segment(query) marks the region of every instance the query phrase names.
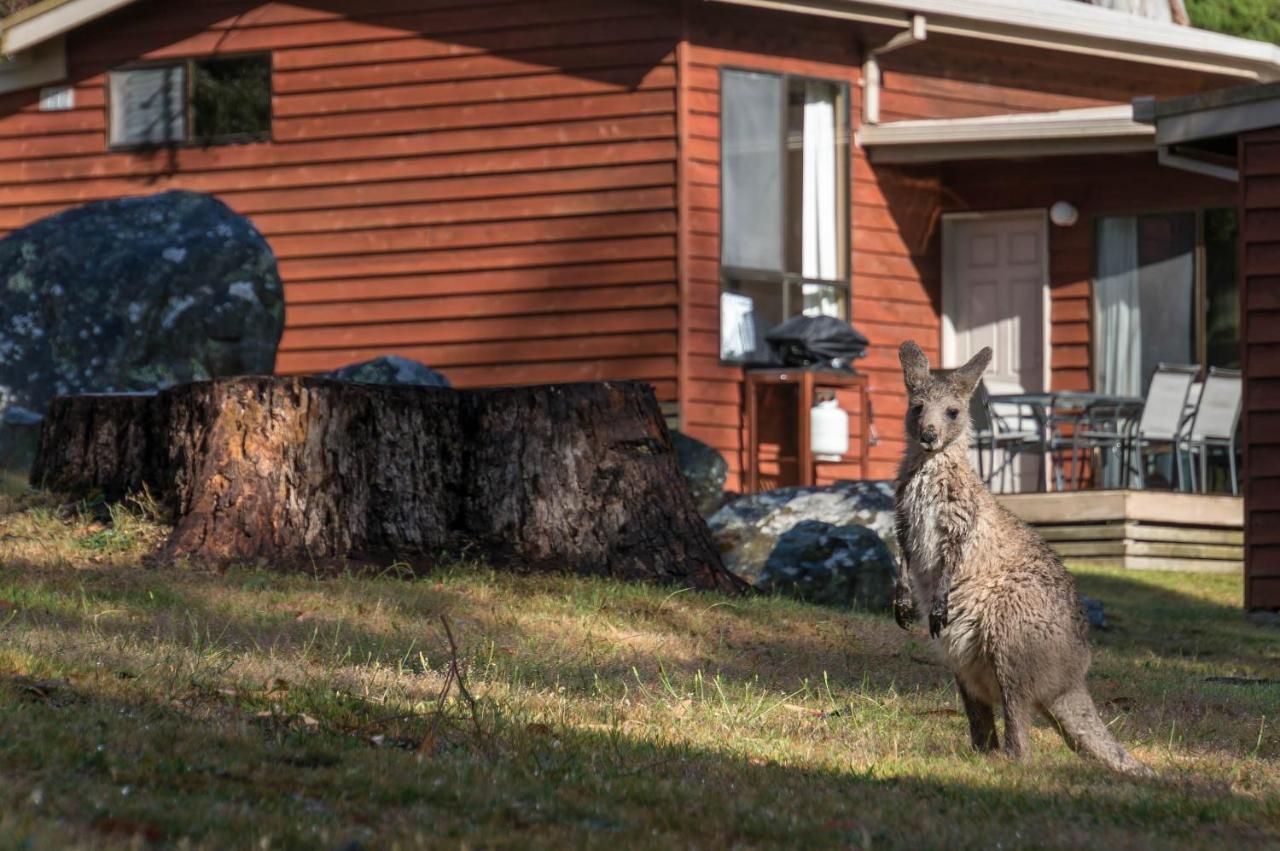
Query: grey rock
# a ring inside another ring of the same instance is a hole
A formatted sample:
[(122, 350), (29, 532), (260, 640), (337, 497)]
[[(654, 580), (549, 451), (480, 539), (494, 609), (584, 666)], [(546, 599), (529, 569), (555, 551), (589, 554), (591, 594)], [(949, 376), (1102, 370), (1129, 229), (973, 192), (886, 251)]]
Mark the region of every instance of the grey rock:
[(321, 375), (332, 379), (371, 384), (433, 386), (438, 387), (451, 387), (450, 383), (445, 376), (416, 361), (393, 355), (389, 355), (345, 366)]
[(1110, 626), (1105, 614), (1104, 606), (1101, 600), (1081, 594), (1079, 598), (1086, 617), (1092, 627), (1106, 631)]
[(782, 535), (805, 520), (817, 520), (837, 526), (856, 525), (866, 527), (878, 534), (893, 556), (898, 556), (894, 531), (893, 484), (883, 482), (843, 482), (824, 487), (789, 487), (741, 497), (720, 509), (708, 521), (727, 567), (749, 582), (755, 582)]
[(781, 593), (817, 603), (840, 606), (855, 606), (866, 610), (887, 611), (891, 607), (898, 573), (896, 561), (879, 535), (873, 530), (854, 524), (836, 526), (822, 521), (804, 520), (779, 537), (754, 585), (761, 590)]
[(76, 393), (157, 389), (184, 382), (228, 375), (272, 373), (284, 318), (283, 288), (270, 247), (250, 222), (210, 196), (187, 192), (167, 193), (91, 203), (38, 221), (0, 240), (0, 394), (11, 404), (40, 414), (52, 396)]
[(722, 507), (724, 499), (724, 487), (728, 472), (728, 465), (721, 453), (704, 443), (677, 431), (672, 431), (672, 437), (679, 468), (687, 482), (699, 511), (704, 518), (710, 517)]

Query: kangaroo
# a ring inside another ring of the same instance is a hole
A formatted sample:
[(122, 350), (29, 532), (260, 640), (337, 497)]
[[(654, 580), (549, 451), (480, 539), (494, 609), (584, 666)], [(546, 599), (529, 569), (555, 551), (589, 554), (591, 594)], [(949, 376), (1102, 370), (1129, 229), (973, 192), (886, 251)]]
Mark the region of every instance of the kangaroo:
[(907, 341), (898, 351), (910, 404), (906, 419), (907, 445), (896, 486), (896, 531), (903, 564), (894, 609), (898, 624), (907, 629), (918, 611), (927, 612), (930, 636), (937, 640), (957, 683), (975, 750), (992, 751), (999, 747), (993, 707), (1001, 705), (1004, 719), (1004, 754), (1019, 761), (1027, 756), (1031, 711), (1038, 710), (1053, 722), (1071, 749), (1085, 752), (1119, 772), (1150, 777), (1150, 770), (1130, 756), (1106, 729), (1084, 682), (1090, 661), (1087, 626), (1071, 576), (1040, 536), (997, 503), (973, 469), (968, 458), (972, 429), (968, 403), (992, 355), (986, 347), (964, 366), (945, 376), (931, 374), (926, 356), (914, 341)]

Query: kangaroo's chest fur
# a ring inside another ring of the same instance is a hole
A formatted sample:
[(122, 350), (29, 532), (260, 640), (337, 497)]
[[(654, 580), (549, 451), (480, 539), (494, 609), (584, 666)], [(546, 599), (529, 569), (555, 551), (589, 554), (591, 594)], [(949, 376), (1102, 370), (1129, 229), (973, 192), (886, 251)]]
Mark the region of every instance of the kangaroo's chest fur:
[(919, 611), (928, 613), (944, 571), (944, 561), (951, 561), (951, 583), (949, 595), (949, 622), (941, 636), (941, 645), (950, 666), (959, 673), (968, 670), (978, 679), (988, 679), (981, 651), (983, 643), (980, 592), (981, 579), (973, 558), (983, 520), (982, 497), (985, 493), (961, 451), (909, 457), (901, 472), (898, 493), (898, 510), (906, 525), (905, 553), (911, 588)]

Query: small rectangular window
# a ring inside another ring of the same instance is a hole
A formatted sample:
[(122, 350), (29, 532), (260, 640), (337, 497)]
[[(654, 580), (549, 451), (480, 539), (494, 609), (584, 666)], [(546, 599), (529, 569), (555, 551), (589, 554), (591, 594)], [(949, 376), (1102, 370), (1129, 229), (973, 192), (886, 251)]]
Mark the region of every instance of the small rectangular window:
[(178, 63), (112, 71), (110, 75), (110, 141), (113, 146), (140, 146), (182, 143), (219, 144), (270, 139), (271, 126), (271, 61), (269, 55), (193, 59)]
[(186, 140), (186, 119), (185, 96), (186, 86), (185, 67), (181, 65), (143, 68), (114, 72), (110, 76), (111, 118), (111, 141), (113, 145), (157, 145)]

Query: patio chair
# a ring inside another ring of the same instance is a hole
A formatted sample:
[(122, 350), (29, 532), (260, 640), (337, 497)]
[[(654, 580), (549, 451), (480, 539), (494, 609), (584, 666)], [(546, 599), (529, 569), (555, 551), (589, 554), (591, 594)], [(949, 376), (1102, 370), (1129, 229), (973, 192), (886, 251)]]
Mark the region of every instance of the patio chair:
[[(1211, 449), (1218, 448), (1227, 450), (1231, 494), (1238, 495), (1236, 455), (1236, 433), (1242, 409), (1243, 380), (1241, 371), (1212, 367), (1203, 383), (1195, 415), (1189, 428), (1178, 442), (1180, 450), (1188, 456), (1191, 488), (1202, 493), (1208, 493), (1208, 456)], [(1197, 456), (1199, 469), (1197, 478)]]
[(1200, 368), (1192, 365), (1160, 363), (1153, 374), (1141, 416), (1128, 440), (1129, 460), (1129, 473), (1133, 475), (1139, 488), (1147, 487), (1146, 453), (1163, 448), (1174, 455), (1174, 471), (1180, 487), (1183, 479), (1179, 446), (1187, 421), (1188, 399)]
[(1015, 462), (1021, 453), (1038, 445), (1038, 429), (1026, 427), (1020, 410), (1006, 410), (991, 403), (989, 389), (985, 380), (980, 380), (970, 400), (970, 413), (973, 424), (973, 446), (977, 455), (979, 475), (988, 486), (1003, 492), (1006, 484), (1006, 476), (1016, 470)]

